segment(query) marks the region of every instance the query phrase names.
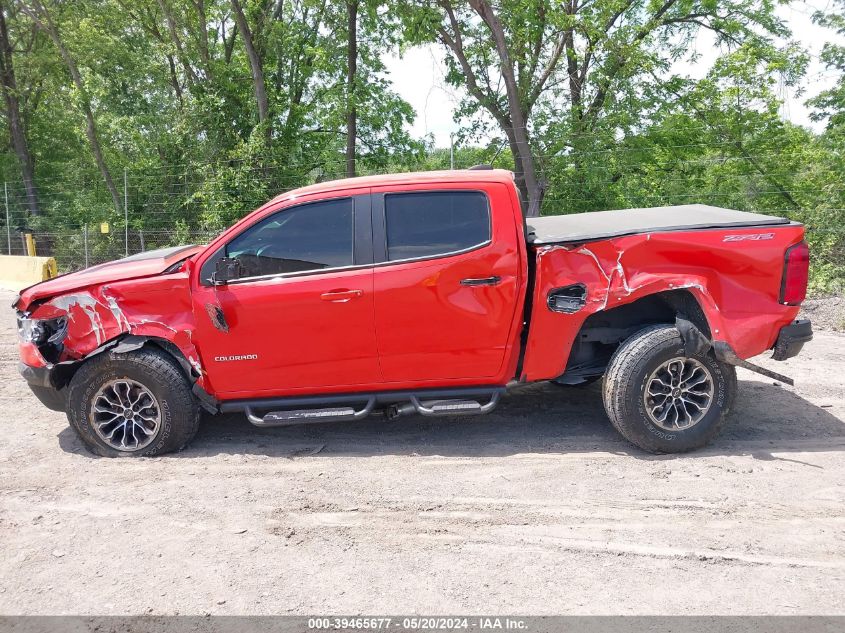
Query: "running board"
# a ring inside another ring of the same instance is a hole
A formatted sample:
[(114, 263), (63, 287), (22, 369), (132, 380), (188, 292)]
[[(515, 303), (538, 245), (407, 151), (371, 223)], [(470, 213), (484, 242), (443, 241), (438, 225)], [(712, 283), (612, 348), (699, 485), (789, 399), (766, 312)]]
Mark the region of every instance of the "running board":
[(393, 418), (412, 413), (416, 413), (425, 416), (481, 415), (491, 412), (497, 405), (502, 393), (497, 391), (490, 395), (490, 400), (485, 404), (472, 400), (447, 399), (426, 401), (420, 401), (418, 397), (414, 395), (410, 396), (410, 404), (395, 405), (388, 411), (388, 417)]
[(267, 413), (262, 417), (255, 415), (251, 407), (247, 406), (244, 410), (251, 424), (261, 427), (269, 427), (290, 426), (308, 423), (313, 423), (360, 420), (370, 414), (376, 402), (376, 397), (370, 397), (364, 407), (358, 410), (350, 406), (292, 410), (274, 411)]

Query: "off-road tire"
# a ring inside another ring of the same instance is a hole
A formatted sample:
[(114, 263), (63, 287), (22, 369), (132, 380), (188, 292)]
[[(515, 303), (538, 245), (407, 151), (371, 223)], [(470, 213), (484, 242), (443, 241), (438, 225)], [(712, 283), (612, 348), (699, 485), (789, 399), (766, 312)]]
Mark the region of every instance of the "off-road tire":
[[(616, 430), (627, 440), (643, 450), (654, 453), (676, 453), (690, 451), (706, 445), (722, 430), (736, 394), (737, 386), (735, 367), (716, 360), (711, 351), (687, 356), (682, 338), (676, 327), (669, 325), (655, 325), (643, 329), (623, 342), (611, 359), (603, 380), (603, 400), (608, 417)], [(649, 376), (664, 363), (676, 357), (692, 358), (705, 366), (711, 375), (714, 389), (712, 403), (702, 419), (689, 428), (669, 431), (657, 426), (646, 413), (644, 394)]]
[[(67, 416), (71, 426), (78, 434), (87, 448), (93, 453), (105, 457), (130, 457), (152, 456), (181, 450), (193, 439), (198, 429), (200, 417), (200, 409), (191, 391), (191, 385), (174, 359), (164, 351), (152, 348), (144, 348), (127, 353), (103, 352), (84, 364), (74, 375), (68, 387), (67, 402)], [(92, 402), (101, 387), (109, 381), (124, 378), (143, 384), (158, 400), (161, 417), (159, 429), (149, 445), (137, 451), (121, 451), (110, 446), (99, 437), (93, 428), (90, 414)]]

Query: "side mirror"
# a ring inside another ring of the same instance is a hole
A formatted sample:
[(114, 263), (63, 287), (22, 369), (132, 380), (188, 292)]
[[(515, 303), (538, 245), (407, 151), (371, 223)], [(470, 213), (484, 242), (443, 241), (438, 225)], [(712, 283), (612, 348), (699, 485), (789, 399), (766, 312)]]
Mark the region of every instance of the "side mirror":
[(215, 271), (212, 277), (212, 283), (215, 285), (225, 285), (231, 281), (237, 279), (241, 276), (242, 266), (239, 260), (235, 258), (224, 257), (216, 260)]

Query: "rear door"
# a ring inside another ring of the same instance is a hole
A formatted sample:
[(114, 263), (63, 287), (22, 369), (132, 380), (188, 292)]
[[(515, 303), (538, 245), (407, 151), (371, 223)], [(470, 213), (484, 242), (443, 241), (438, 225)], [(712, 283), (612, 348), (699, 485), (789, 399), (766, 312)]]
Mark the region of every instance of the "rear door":
[[(453, 380), (489, 382), (500, 374), (512, 337), (520, 287), (520, 253), (509, 193), (502, 183), (485, 183), (481, 186), (453, 187), (433, 191), (432, 185), (408, 186), (397, 192), (386, 188), (373, 188), (374, 291), (375, 317), (380, 366), (384, 380), (389, 383)], [(507, 205), (500, 209), (500, 221), (493, 221), (494, 205)]]
[[(214, 391), (230, 398), (277, 395), (301, 391), (318, 392), (354, 390), (362, 385), (377, 386), (380, 381), (373, 318), (373, 277), (369, 195), (348, 195), (286, 207), (264, 217), (232, 238), (203, 264), (194, 297), (199, 336), (197, 342)], [(240, 278), (222, 286), (211, 286), (210, 279), (216, 259), (225, 256), (238, 259), (244, 270)]]

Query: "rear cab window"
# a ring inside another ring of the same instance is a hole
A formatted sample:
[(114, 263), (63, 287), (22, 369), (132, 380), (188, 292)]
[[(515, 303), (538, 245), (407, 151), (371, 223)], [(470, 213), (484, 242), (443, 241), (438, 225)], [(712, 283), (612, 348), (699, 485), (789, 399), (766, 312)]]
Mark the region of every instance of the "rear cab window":
[(491, 239), (491, 227), (489, 206), (487, 196), (480, 191), (424, 191), (417, 192), (385, 194), (384, 199), (384, 214), (386, 241), (386, 259), (391, 262), (450, 255), (474, 249), (489, 243)]

